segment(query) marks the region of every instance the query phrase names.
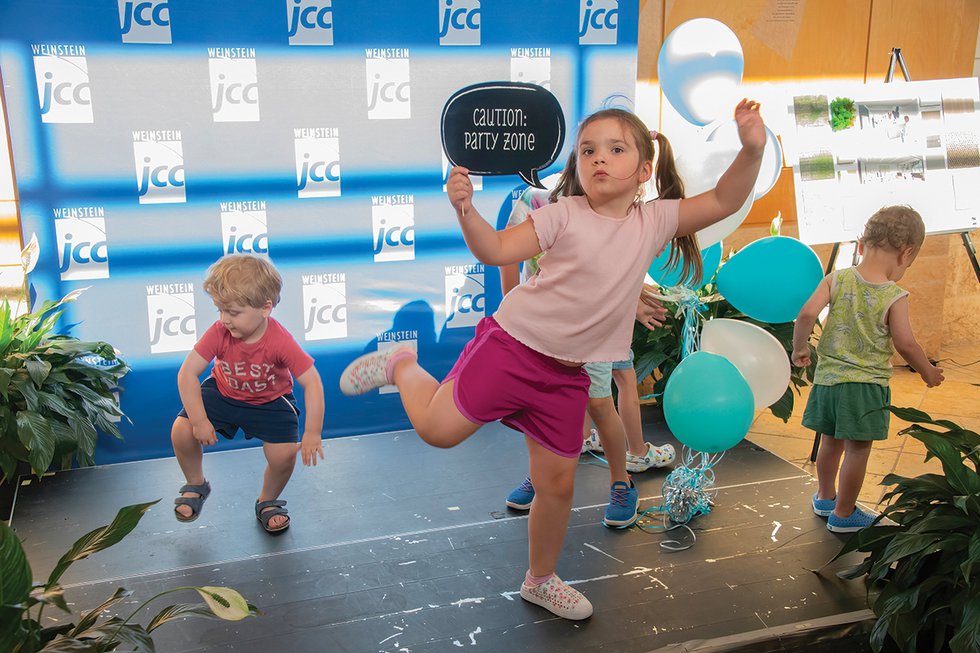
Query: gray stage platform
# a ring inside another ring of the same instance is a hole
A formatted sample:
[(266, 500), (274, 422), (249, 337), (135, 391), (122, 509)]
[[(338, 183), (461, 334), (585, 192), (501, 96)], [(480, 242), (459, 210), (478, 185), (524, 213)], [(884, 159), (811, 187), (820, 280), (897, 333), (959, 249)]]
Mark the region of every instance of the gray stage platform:
[[(713, 512), (692, 521), (698, 539), (692, 549), (669, 553), (658, 545), (671, 535), (605, 529), (600, 523), (608, 495), (608, 471), (584, 455), (578, 471), (573, 514), (558, 573), (590, 597), (596, 613), (586, 622), (567, 622), (521, 600), (517, 592), (527, 562), (526, 515), (504, 508), (504, 497), (526, 474), (527, 455), (521, 435), (494, 423), (451, 451), (428, 447), (410, 431), (325, 441), (327, 459), (316, 468), (299, 468), (286, 492), (293, 526), (278, 537), (265, 534), (252, 513), (264, 461), (257, 448), (205, 456), (205, 469), (214, 489), (198, 522), (182, 525), (172, 517), (172, 499), (182, 481), (175, 460), (165, 459), (61, 472), (19, 490), (12, 520), (38, 579), (43, 578), (76, 537), (111, 520), (121, 506), (163, 498), (122, 543), (74, 565), (64, 578), (67, 598), (76, 612), (96, 606), (120, 586), (133, 590), (136, 603), (164, 589), (184, 585), (225, 585), (237, 589), (265, 613), (236, 623), (193, 619), (160, 628), (154, 635), (158, 651), (452, 651), (474, 647), (490, 651), (648, 651), (676, 643), (771, 629), (866, 609), (864, 585), (837, 579), (832, 572), (860, 560), (851, 556), (820, 575), (809, 572), (831, 558), (846, 539), (826, 531), (825, 521), (811, 514), (809, 500), (816, 483), (800, 469), (745, 441), (730, 451), (716, 469), (717, 496)], [(643, 507), (659, 504), (665, 469), (635, 475)], [(673, 441), (653, 412), (645, 414), (648, 442)], [(164, 597), (165, 602), (194, 601), (196, 595)]]

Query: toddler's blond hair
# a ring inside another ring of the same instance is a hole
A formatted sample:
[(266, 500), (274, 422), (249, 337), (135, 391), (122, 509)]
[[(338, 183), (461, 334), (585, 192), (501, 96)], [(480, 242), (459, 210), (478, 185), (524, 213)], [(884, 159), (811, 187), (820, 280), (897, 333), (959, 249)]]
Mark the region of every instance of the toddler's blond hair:
[(281, 276), (273, 264), (266, 258), (250, 254), (231, 254), (221, 258), (209, 268), (202, 287), (216, 303), (225, 305), (235, 303), (261, 309), (270, 300), (273, 306), (279, 304), (282, 285)]
[(887, 248), (897, 251), (901, 251), (910, 247), (917, 249), (924, 243), (925, 233), (925, 226), (920, 214), (909, 206), (905, 205), (895, 205), (881, 208), (869, 219), (859, 240), (863, 245), (881, 248)]

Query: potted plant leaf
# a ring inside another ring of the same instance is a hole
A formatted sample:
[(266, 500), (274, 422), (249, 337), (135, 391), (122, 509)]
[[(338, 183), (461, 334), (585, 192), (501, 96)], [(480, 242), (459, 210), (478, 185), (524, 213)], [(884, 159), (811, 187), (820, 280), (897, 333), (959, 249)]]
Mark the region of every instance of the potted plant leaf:
[[(71, 564), (117, 543), (132, 531), (145, 513), (158, 500), (152, 502), (127, 506), (119, 510), (112, 523), (96, 529), (79, 538), (60, 559), (45, 582), (32, 582), (33, 575), (23, 548), (13, 529), (0, 521), (0, 651), (15, 653), (98, 652), (117, 650), (154, 651), (152, 632), (167, 622), (190, 616), (214, 617), (232, 621), (258, 614), (257, 608), (249, 603), (235, 590), (224, 587), (181, 587), (163, 591), (143, 602), (125, 618), (104, 614), (133, 593), (120, 587), (102, 604), (80, 615), (77, 623), (56, 623), (48, 626), (50, 615), (41, 621), (47, 607), (72, 614), (59, 580)], [(158, 597), (180, 591), (196, 591), (205, 603), (171, 605), (163, 609), (144, 626), (133, 621), (142, 608)]]
[[(105, 342), (84, 342), (72, 336), (54, 331), (63, 306), (79, 297), (83, 289), (74, 291), (59, 300), (46, 300), (35, 310), (18, 315), (18, 307), (5, 300), (0, 306), (0, 480), (11, 492), (13, 482), (19, 474), (18, 463), (25, 463), (38, 477), (55, 464), (63, 468), (70, 467), (74, 461), (81, 465), (92, 465), (99, 431), (116, 438), (122, 438), (115, 421), (122, 416), (115, 390), (129, 368), (117, 355), (112, 346)], [(36, 247), (34, 239), (23, 253), (26, 298), (26, 274), (32, 266), (31, 248)], [(7, 519), (10, 514), (2, 514), (0, 519)]]
[(895, 416), (914, 424), (899, 433), (919, 440), (927, 447), (926, 461), (935, 458), (942, 464), (943, 474), (929, 473), (909, 478), (890, 473), (882, 481), (882, 485), (895, 485), (881, 500), (888, 504), (875, 524), (854, 534), (833, 560), (853, 551), (868, 553), (863, 563), (838, 575), (852, 579), (862, 577), (869, 589), (878, 591), (869, 601), (877, 618), (869, 642), (876, 653), (889, 645), (905, 652), (923, 651), (965, 653), (980, 651), (980, 472), (980, 435), (947, 420), (935, 419), (917, 409), (888, 407)]

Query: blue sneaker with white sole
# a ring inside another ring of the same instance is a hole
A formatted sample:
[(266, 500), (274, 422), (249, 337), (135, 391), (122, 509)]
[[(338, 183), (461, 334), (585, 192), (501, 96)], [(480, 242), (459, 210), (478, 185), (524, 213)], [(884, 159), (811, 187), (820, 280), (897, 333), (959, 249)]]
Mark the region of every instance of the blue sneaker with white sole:
[(836, 498), (832, 499), (819, 499), (815, 493), (812, 497), (812, 507), (815, 514), (822, 517), (829, 517), (834, 511), (836, 504)]
[(518, 510), (529, 510), (535, 494), (529, 475), (522, 483), (509, 494), (505, 502), (508, 507)]
[(610, 503), (606, 508), (603, 523), (606, 527), (624, 528), (633, 524), (638, 518), (637, 510), (638, 492), (631, 479), (629, 485), (619, 480), (613, 483), (610, 490)]
[(850, 516), (842, 518), (833, 513), (829, 516), (827, 526), (828, 530), (837, 533), (850, 533), (859, 531), (871, 525), (877, 517), (877, 515), (863, 509), (859, 506), (855, 506), (854, 510)]

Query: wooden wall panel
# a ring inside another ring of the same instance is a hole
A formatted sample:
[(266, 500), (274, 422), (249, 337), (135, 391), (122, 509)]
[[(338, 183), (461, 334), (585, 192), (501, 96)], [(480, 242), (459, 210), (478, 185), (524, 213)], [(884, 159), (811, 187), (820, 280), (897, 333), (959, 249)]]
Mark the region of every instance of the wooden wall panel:
[[(976, 0), (938, 0), (920, 1), (898, 0), (873, 0), (868, 45), (867, 81), (879, 81), (885, 78), (891, 50), (895, 46), (901, 48), (912, 80), (946, 79), (972, 76), (980, 15), (980, 3)], [(896, 66), (895, 79), (902, 80), (901, 72)]]
[(665, 35), (663, 19), (664, 13), (664, 5), (663, 0), (641, 0), (639, 16), (638, 53), (637, 78), (642, 82), (657, 82), (657, 62), (661, 46)]
[[(738, 37), (743, 49), (745, 64), (744, 80), (748, 82), (772, 81), (813, 77), (862, 77), (864, 72), (871, 0), (739, 0), (667, 0), (666, 5), (666, 34), (684, 21), (700, 17), (714, 18), (729, 26)], [(795, 16), (800, 19), (794, 22), (789, 16)]]

